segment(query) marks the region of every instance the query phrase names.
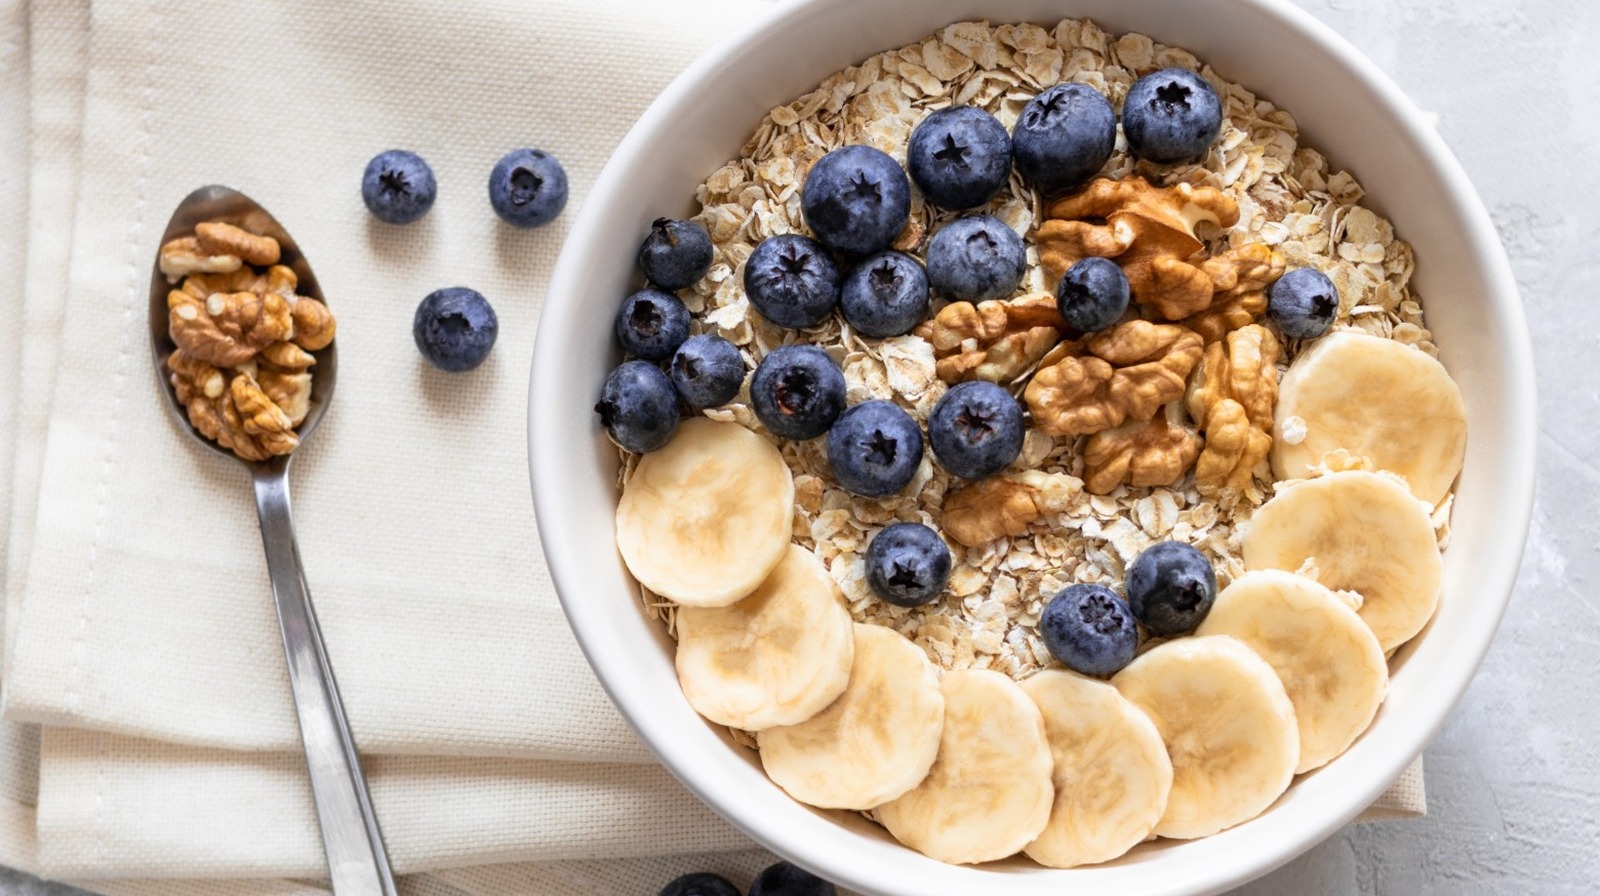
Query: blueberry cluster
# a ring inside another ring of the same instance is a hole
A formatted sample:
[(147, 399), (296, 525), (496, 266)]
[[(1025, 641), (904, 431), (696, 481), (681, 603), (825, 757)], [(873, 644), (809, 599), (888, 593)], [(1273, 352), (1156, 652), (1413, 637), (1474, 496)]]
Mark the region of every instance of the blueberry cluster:
[(1140, 554), (1128, 568), (1125, 579), (1126, 601), (1105, 584), (1073, 583), (1052, 598), (1042, 612), (1038, 629), (1051, 655), (1068, 667), (1087, 676), (1111, 676), (1132, 661), (1139, 645), (1139, 625), (1155, 638), (1191, 633), (1207, 615), (1217, 595), (1217, 581), (1212, 565), (1199, 550), (1184, 542), (1168, 541), (1155, 544)]
[[(780, 861), (763, 870), (750, 887), (748, 896), (836, 896), (837, 891), (834, 885), (796, 865)], [(657, 896), (741, 896), (739, 889), (723, 876), (709, 872), (693, 872), (671, 880)]]
[(662, 448), (677, 430), (683, 404), (694, 410), (719, 406), (733, 399), (743, 383), (745, 370), (740, 350), (727, 340), (713, 334), (690, 335), (690, 312), (675, 291), (692, 285), (703, 277), (712, 263), (712, 242), (704, 226), (695, 221), (657, 218), (636, 255), (648, 284), (623, 299), (612, 325), (617, 344), (632, 358), (609, 372), (595, 410), (610, 437), (625, 450), (642, 453)]

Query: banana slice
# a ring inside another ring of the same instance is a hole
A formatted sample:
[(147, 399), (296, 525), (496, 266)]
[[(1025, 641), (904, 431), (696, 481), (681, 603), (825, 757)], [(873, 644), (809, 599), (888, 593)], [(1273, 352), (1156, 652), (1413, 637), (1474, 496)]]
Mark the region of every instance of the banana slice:
[(1184, 840), (1207, 836), (1258, 816), (1288, 787), (1298, 762), (1299, 738), (1293, 706), (1272, 667), (1242, 642), (1227, 636), (1187, 637), (1149, 649), (1112, 678), (1111, 684), (1149, 716), (1162, 736), (1172, 763), (1174, 779), (1164, 812), (1153, 832), (1158, 836)]
[(678, 642), (675, 661), (681, 688), (692, 707), (709, 721), (750, 731), (803, 722), (824, 709), (846, 689), (854, 656), (853, 623), (838, 587), (822, 562), (808, 550), (792, 545), (771, 575), (748, 597), (728, 607), (680, 607), (677, 617)]
[(757, 735), (761, 761), (769, 777), (797, 800), (817, 807), (862, 810), (876, 807), (912, 789), (926, 777), (937, 753), (944, 722), (944, 698), (940, 690), (938, 672), (921, 649), (893, 629), (860, 623), (854, 625), (854, 658), (846, 691), (823, 711), (799, 724), (765, 729)]
[(1147, 715), (1108, 684), (1063, 670), (1043, 670), (1021, 683), (1023, 689), (1041, 710), (1054, 760), (1054, 805), (1045, 830), (1023, 851), (1042, 865), (1063, 868), (1106, 861), (1118, 857), (1148, 837), (1163, 813), (1173, 781), (1173, 768), (1160, 734)]
[(968, 669), (947, 672), (940, 678), (946, 713), (938, 755), (927, 777), (916, 788), (876, 809), (876, 817), (898, 841), (934, 859), (957, 865), (997, 860), (1016, 853), (1038, 836), (1049, 820), (1053, 796), (1052, 758), (1040, 711), (1018, 684), (997, 671)]
[(1256, 511), (1242, 540), (1242, 557), (1245, 568), (1298, 571), (1309, 562), (1319, 583), (1331, 589), (1356, 591), (1364, 597), (1359, 613), (1386, 653), (1413, 637), (1426, 623), (1437, 607), (1443, 564), (1428, 509), (1393, 477), (1362, 471), (1345, 471), (1328, 474), (1291, 486), (1273, 497)]
[(720, 607), (729, 605), (753, 591), (779, 563), (791, 539), (794, 497), (792, 477), (778, 450), (762, 437), (736, 424), (699, 417), (684, 422), (668, 445), (641, 458), (620, 499), (616, 512), (617, 544), (628, 570), (647, 588), (684, 606)]
[[(1459, 388), (1442, 365), (1424, 353), (1393, 340), (1356, 331), (1343, 330), (1326, 335), (1296, 358), (1280, 382), (1270, 463), (1278, 479), (1302, 478), (1330, 451), (1344, 449), (1404, 478), (1417, 497), (1434, 506), (1442, 500), (1464, 464), (1467, 425), (1464, 401)], [(1297, 433), (1303, 426), (1304, 438), (1291, 445), (1285, 429)]]
[(1246, 572), (1221, 592), (1195, 635), (1227, 635), (1237, 638), (1266, 660), (1276, 671), (1295, 710), (1300, 740), (1300, 759), (1294, 773), (1299, 774), (1318, 768), (1344, 752), (1369, 725), (1385, 695), (1388, 679), (1387, 666), (1377, 638), (1355, 612), (1328, 589), (1310, 578), (1277, 569)]

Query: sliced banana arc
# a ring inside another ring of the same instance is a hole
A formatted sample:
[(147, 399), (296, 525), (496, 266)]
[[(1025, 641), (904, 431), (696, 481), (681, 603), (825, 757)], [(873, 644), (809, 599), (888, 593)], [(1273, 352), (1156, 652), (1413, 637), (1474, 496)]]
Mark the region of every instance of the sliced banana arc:
[(944, 722), (944, 698), (939, 686), (939, 674), (922, 649), (894, 630), (881, 626), (857, 623), (854, 627), (854, 657), (848, 685), (840, 697), (816, 715), (799, 724), (765, 729), (757, 735), (761, 761), (769, 777), (797, 800), (821, 808), (863, 810), (876, 807), (907, 792), (925, 779), (937, 755)]
[(800, 723), (822, 711), (846, 689), (854, 656), (853, 623), (838, 587), (822, 562), (808, 550), (792, 545), (771, 575), (745, 599), (726, 607), (680, 607), (677, 617), (678, 642), (675, 660), (680, 686), (692, 707), (709, 721), (750, 731)]
[(1295, 774), (1318, 768), (1343, 753), (1369, 725), (1384, 697), (1388, 681), (1387, 664), (1377, 638), (1355, 612), (1328, 588), (1307, 577), (1277, 569), (1246, 572), (1220, 593), (1196, 635), (1229, 635), (1245, 643), (1275, 669), (1294, 707), (1300, 738), (1300, 758)]
[(1149, 837), (1164, 812), (1173, 781), (1173, 768), (1159, 732), (1147, 715), (1110, 685), (1068, 671), (1043, 670), (1021, 683), (1023, 689), (1041, 710), (1054, 764), (1054, 803), (1046, 829), (1023, 850), (1042, 865), (1065, 868), (1115, 859)]
[(1287, 789), (1298, 763), (1298, 730), (1293, 707), (1273, 668), (1243, 643), (1226, 635), (1178, 639), (1148, 650), (1111, 679), (1113, 686), (1148, 715), (1160, 733), (1172, 763), (1173, 782), (1163, 815), (1153, 830), (1157, 836), (1187, 840), (1207, 836), (1257, 817)]
[(1364, 597), (1359, 613), (1386, 653), (1412, 638), (1425, 625), (1437, 606), (1443, 566), (1428, 508), (1393, 477), (1362, 471), (1330, 473), (1292, 486), (1275, 495), (1254, 514), (1240, 546), (1245, 568), (1299, 571), (1307, 564), (1314, 568), (1316, 580), (1330, 589), (1356, 591)]
[(945, 702), (945, 718), (938, 755), (927, 777), (917, 787), (876, 809), (877, 818), (898, 841), (932, 858), (957, 865), (997, 860), (1016, 853), (1037, 837), (1049, 820), (1053, 801), (1052, 757), (1040, 711), (1019, 685), (998, 671), (969, 669), (946, 672), (940, 680)]
[(765, 439), (739, 425), (700, 417), (685, 421), (666, 447), (643, 456), (623, 490), (616, 512), (617, 544), (628, 569), (645, 587), (684, 606), (724, 607), (752, 592), (778, 564), (791, 540), (794, 497), (792, 475), (777, 449)]
[[(1275, 476), (1280, 479), (1302, 478), (1330, 452), (1341, 448), (1370, 460), (1375, 467), (1401, 475), (1416, 496), (1434, 506), (1443, 498), (1463, 466), (1467, 429), (1465, 405), (1459, 388), (1441, 363), (1421, 351), (1390, 339), (1355, 331), (1338, 331), (1324, 336), (1297, 357), (1279, 384), (1271, 462)], [(1285, 437), (1286, 423), (1293, 417), (1303, 422), (1304, 438), (1293, 444)]]

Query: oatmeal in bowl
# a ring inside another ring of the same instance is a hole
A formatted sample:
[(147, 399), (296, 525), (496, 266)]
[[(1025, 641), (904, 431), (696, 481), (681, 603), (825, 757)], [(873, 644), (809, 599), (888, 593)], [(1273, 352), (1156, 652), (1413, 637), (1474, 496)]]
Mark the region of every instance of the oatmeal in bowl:
[[(752, 118), (742, 148), (701, 169), (690, 208), (629, 209), (634, 215), (675, 211), (609, 254), (627, 268), (643, 238), (645, 271), (612, 278), (628, 301), (608, 327), (627, 355), (591, 394), (614, 455), (614, 543), (635, 584), (636, 614), (688, 707), (720, 728), (745, 792), (738, 796), (672, 758), (680, 734), (618, 699), (648, 741), (703, 797), (768, 844), (867, 890), (922, 892), (961, 877), (900, 858), (911, 855), (1027, 881), (1065, 867), (1087, 884), (1161, 877), (1240, 841), (1285, 842), (1250, 820), (1299, 816), (1301, 832), (1345, 821), (1362, 803), (1329, 812), (1325, 779), (1360, 780), (1369, 800), (1387, 781), (1362, 768), (1429, 639), (1441, 591), (1472, 402), (1443, 365), (1414, 273), (1430, 263), (1331, 151), (1301, 135), (1299, 120), (1268, 85), (1240, 84), (1225, 57), (1194, 52), (1088, 19), (948, 21), (893, 49), (865, 55)], [(819, 839), (803, 844), (754, 817), (757, 803), (807, 828), (917, 870), (917, 889), (818, 860)], [(620, 684), (562, 589), (576, 631), (614, 697)]]

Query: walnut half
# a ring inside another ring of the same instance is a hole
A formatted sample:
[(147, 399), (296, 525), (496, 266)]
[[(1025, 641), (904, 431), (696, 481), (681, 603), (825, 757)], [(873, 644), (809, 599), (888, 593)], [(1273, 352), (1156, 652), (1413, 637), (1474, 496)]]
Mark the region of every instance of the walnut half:
[(1264, 327), (1253, 324), (1230, 332), (1224, 339), (1210, 344), (1185, 398), (1186, 409), (1205, 435), (1205, 445), (1196, 462), (1195, 477), (1197, 489), (1203, 494), (1215, 494), (1225, 489), (1242, 489), (1250, 483), (1254, 467), (1266, 458), (1272, 443), (1273, 411), (1277, 396), (1276, 363), (1281, 349), (1275, 337)]
[(1081, 493), (1083, 482), (1072, 475), (1029, 470), (985, 479), (966, 486), (950, 495), (942, 507), (941, 529), (954, 540), (968, 547), (975, 547), (1005, 536), (1019, 536), (1026, 533), (1030, 525), (1047, 514), (1062, 511)]
[(1084, 452), (1086, 472), (1085, 487), (1090, 493), (1104, 495), (1125, 484), (1135, 487), (1168, 486), (1175, 485), (1194, 464), (1201, 450), (1202, 440), (1196, 433), (1175, 420), (1179, 406), (1174, 403), (1166, 406), (1166, 413), (1157, 415), (1147, 422), (1134, 421), (1093, 435), (1087, 441)]
[(977, 303), (956, 302), (946, 306), (933, 318), (918, 326), (914, 333), (929, 342), (934, 348), (938, 376), (949, 385), (973, 379), (1005, 384), (1014, 381), (1040, 360), (1061, 340), (1066, 324), (1059, 314), (1054, 294), (1039, 293), (1008, 300), (994, 300)]
[(1050, 436), (1070, 436), (1090, 434), (1116, 427), (1129, 420), (1144, 421), (1151, 419), (1162, 406), (1183, 396), (1187, 377), (1202, 355), (1201, 337), (1180, 326), (1133, 319), (1089, 338), (1082, 345), (1088, 354), (1070, 355), (1037, 371), (1023, 393), (1036, 427)]

